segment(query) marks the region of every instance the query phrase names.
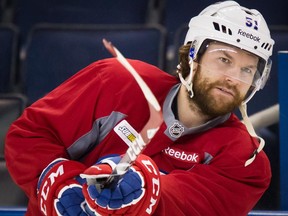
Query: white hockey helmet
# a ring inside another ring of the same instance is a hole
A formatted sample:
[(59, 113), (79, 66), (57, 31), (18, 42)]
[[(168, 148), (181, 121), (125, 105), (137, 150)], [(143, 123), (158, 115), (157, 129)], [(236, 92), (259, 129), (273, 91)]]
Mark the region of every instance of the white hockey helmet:
[[(266, 23), (261, 13), (254, 9), (248, 9), (239, 5), (236, 1), (225, 1), (213, 4), (204, 9), (198, 16), (194, 17), (190, 20), (189, 27), (184, 43), (192, 42), (190, 53), (190, 61), (196, 58), (198, 52), (203, 44), (203, 42), (209, 40), (222, 42), (239, 48), (249, 52), (259, 57), (261, 62), (261, 67), (259, 64), (259, 69), (260, 77), (255, 82), (255, 88), (248, 95), (244, 102), (247, 103), (257, 91), (264, 87), (270, 73), (272, 62), (270, 59), (272, 53), (274, 41), (270, 36), (270, 32)], [(190, 76), (188, 81), (184, 82), (185, 86), (193, 95), (192, 84), (192, 70), (190, 70)], [(190, 91), (188, 88), (190, 85)]]
[[(193, 97), (193, 60), (195, 60), (198, 53), (203, 47), (202, 45), (205, 45), (205, 41), (218, 41), (226, 44), (231, 45), (249, 52), (259, 57), (258, 69), (258, 76), (254, 80), (253, 86), (242, 103), (239, 108), (241, 112), (244, 122), (250, 134), (259, 139), (260, 144), (251, 157), (245, 162), (245, 166), (247, 166), (253, 162), (257, 154), (263, 149), (265, 142), (262, 138), (257, 135), (247, 115), (247, 103), (258, 90), (262, 89), (265, 85), (270, 73), (272, 62), (270, 58), (273, 49), (274, 41), (270, 36), (270, 32), (266, 23), (266, 22), (260, 12), (254, 9), (248, 9), (239, 5), (236, 1), (226, 1), (213, 4), (204, 9), (198, 16), (194, 17), (190, 20), (189, 27), (184, 43), (185, 44), (191, 42), (191, 45), (189, 54), (190, 74), (185, 80), (179, 72), (179, 77), (182, 83), (192, 95), (189, 96)], [(181, 68), (181, 63), (177, 66)]]

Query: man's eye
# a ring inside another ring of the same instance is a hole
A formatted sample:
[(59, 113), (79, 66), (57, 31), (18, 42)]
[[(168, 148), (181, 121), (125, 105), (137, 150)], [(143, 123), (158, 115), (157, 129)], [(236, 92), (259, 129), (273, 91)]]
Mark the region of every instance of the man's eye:
[(247, 73), (247, 74), (251, 74), (252, 72), (253, 71), (249, 68), (242, 68), (241, 71)]
[(219, 58), (221, 62), (228, 64), (230, 63), (230, 60), (226, 58), (222, 57)]

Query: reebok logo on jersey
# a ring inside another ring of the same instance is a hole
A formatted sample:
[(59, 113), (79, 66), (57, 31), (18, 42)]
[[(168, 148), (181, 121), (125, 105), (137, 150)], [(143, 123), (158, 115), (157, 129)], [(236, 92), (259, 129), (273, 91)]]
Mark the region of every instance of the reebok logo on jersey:
[(200, 158), (198, 153), (185, 152), (185, 151), (177, 149), (174, 149), (169, 147), (165, 149), (164, 148), (163, 152), (170, 157), (171, 157), (178, 160), (186, 162), (194, 163), (198, 163), (200, 162)]
[(260, 37), (258, 36), (254, 36), (253, 34), (249, 33), (246, 32), (241, 29), (238, 30), (238, 35), (241, 35), (242, 36), (250, 39), (260, 43)]

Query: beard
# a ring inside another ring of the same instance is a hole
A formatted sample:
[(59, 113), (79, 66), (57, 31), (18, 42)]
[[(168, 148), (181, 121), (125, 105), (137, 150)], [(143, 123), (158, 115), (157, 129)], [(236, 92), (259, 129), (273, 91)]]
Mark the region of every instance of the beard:
[[(193, 83), (194, 83), (193, 87), (194, 95), (192, 99), (190, 97), (191, 104), (190, 106), (193, 110), (194, 104), (198, 107), (204, 115), (209, 116), (212, 118), (226, 114), (232, 112), (235, 108), (239, 107), (245, 97), (240, 97), (240, 93), (235, 86), (229, 85), (227, 82), (223, 81), (210, 82), (206, 79), (201, 79), (200, 71), (196, 72), (194, 75), (194, 79)], [(222, 98), (218, 97), (213, 96), (212, 90), (219, 86), (224, 87), (234, 92), (233, 93), (234, 100), (225, 100), (225, 98), (221, 99)]]

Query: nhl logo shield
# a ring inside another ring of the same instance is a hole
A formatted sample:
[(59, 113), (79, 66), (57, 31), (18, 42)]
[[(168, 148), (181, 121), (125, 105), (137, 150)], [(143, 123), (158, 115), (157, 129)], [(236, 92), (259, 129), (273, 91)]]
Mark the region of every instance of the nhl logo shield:
[(184, 127), (177, 122), (174, 122), (172, 126), (171, 125), (169, 129), (169, 133), (172, 137), (176, 138), (179, 138), (182, 134), (184, 131)]

